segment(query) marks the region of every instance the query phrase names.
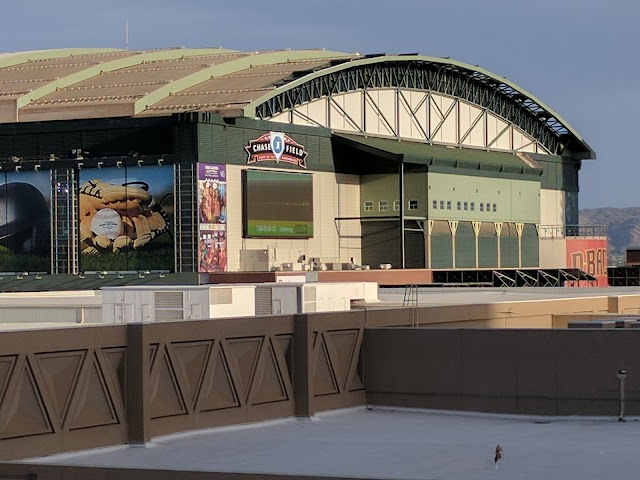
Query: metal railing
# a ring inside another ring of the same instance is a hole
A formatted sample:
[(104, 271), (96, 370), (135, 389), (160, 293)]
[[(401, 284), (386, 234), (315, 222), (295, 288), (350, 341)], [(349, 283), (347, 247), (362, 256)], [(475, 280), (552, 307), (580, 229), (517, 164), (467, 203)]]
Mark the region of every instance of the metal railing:
[(603, 225), (541, 225), (539, 229), (539, 238), (554, 238), (577, 237), (602, 237), (606, 236), (606, 227)]

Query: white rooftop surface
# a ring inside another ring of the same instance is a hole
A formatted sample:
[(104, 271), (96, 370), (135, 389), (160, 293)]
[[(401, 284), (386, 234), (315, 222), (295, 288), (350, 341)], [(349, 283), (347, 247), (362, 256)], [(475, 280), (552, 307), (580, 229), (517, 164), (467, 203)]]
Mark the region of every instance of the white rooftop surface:
[[(438, 288), (424, 287), (418, 289), (417, 299), (420, 306), (436, 306), (478, 304), (487, 304), (503, 302), (528, 301), (534, 300), (539, 301), (588, 297), (602, 297), (624, 295), (640, 295), (640, 287), (527, 287), (505, 288), (484, 287), (480, 288), (456, 287)], [(382, 306), (402, 306), (405, 295), (405, 288), (390, 288), (379, 288), (378, 296)]]
[[(157, 438), (145, 448), (121, 446), (26, 460), (30, 463), (204, 471), (338, 476), (378, 479), (570, 479), (637, 478), (640, 467), (640, 423), (637, 418), (618, 423), (617, 417), (604, 418), (503, 416), (405, 409), (375, 408), (367, 411), (364, 407), (321, 414), (311, 419), (292, 419), (241, 426), (222, 428)], [(496, 444), (502, 445), (503, 457), (496, 465), (493, 460)]]

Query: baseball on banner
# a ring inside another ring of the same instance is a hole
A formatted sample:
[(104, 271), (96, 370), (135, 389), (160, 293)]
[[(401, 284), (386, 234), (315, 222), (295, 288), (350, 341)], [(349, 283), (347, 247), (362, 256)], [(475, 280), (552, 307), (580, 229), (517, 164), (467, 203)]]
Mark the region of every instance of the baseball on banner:
[(122, 220), (119, 214), (115, 210), (108, 208), (104, 208), (97, 212), (91, 222), (91, 229), (95, 235), (102, 235), (112, 240), (113, 240), (122, 234), (123, 229)]

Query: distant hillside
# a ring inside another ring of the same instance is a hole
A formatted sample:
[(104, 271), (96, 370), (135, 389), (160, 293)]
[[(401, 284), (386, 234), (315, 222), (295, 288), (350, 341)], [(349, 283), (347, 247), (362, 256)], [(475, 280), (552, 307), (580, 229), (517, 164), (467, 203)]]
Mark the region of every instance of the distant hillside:
[(625, 252), (628, 247), (636, 247), (640, 246), (640, 207), (630, 207), (628, 208), (601, 208), (580, 210), (579, 215), (579, 219), (580, 225), (601, 225), (605, 226), (608, 239), (609, 249), (610, 255), (614, 255), (618, 252)]

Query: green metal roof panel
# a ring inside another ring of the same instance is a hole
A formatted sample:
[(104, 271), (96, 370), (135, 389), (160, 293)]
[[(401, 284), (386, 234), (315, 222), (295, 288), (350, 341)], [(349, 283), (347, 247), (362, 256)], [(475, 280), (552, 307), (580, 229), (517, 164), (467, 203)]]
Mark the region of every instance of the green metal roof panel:
[(73, 55), (79, 55), (103, 53), (109, 53), (124, 52), (120, 49), (106, 48), (71, 48), (69, 49), (39, 50), (38, 51), (22, 52), (18, 52), (10, 54), (5, 57), (0, 58), (0, 68), (9, 67), (36, 60), (44, 60), (58, 58), (69, 57)]

